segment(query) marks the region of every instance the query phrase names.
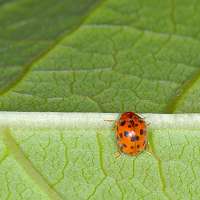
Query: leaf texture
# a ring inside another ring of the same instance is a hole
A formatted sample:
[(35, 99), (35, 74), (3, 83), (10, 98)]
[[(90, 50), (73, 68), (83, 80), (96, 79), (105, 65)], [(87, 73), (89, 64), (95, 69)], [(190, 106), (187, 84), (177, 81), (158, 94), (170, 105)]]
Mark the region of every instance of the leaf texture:
[(133, 199), (200, 199), (200, 194), (198, 189), (200, 184), (199, 177), (199, 142), (200, 116), (197, 114), (162, 115), (156, 114), (142, 114), (150, 124), (148, 131), (149, 144), (153, 153), (143, 152), (138, 157), (134, 157), (123, 155), (119, 158), (115, 158), (114, 154), (117, 150), (114, 137), (114, 133), (111, 128), (113, 124), (104, 120), (108, 119), (115, 120), (118, 116), (117, 114), (83, 113), (13, 113), (0, 113), (0, 121), (1, 125), (0, 134), (0, 200), (13, 199), (17, 200), (28, 199), (54, 200), (77, 199), (84, 200), (93, 199), (97, 200), (104, 199), (122, 199), (126, 200)]
[(45, 1), (39, 7), (36, 1), (14, 1), (0, 4), (1, 43), (2, 41), (0, 59), (1, 81), (0, 86), (2, 90), (0, 98), (0, 109), (14, 111), (48, 111), (115, 112), (122, 112), (128, 110), (134, 110), (140, 112), (158, 112), (162, 113), (185, 112), (199, 112), (200, 108), (198, 103), (199, 89), (198, 85), (200, 56), (199, 33), (200, 5), (198, 1), (178, 0), (161, 1), (155, 0), (131, 0), (121, 1), (111, 0), (96, 2), (88, 0), (82, 1), (65, 1), (57, 3)]

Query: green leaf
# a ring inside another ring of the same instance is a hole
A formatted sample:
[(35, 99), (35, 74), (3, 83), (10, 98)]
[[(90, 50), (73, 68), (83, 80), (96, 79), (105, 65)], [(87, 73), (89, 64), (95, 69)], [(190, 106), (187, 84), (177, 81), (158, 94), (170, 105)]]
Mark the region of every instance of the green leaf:
[[(199, 84), (200, 42), (200, 2), (193, 0), (172, 0), (166, 1), (150, 0), (93, 0), (65, 0), (61, 1), (51, 0), (6, 0), (0, 0), (0, 110), (15, 111), (42, 111), (121, 112), (129, 110), (140, 112), (200, 112), (199, 100), (200, 94)], [(200, 116), (196, 114), (168, 115), (144, 114), (146, 121), (150, 123), (148, 131), (148, 140), (153, 153), (144, 152), (136, 157), (132, 157), (123, 155), (118, 159), (113, 156), (117, 149), (112, 128), (113, 124), (104, 120), (113, 120), (117, 119), (117, 114), (77, 113), (17, 113), (1, 112), (0, 120), (0, 200), (53, 200), (76, 199), (86, 200), (111, 199), (200, 199), (199, 184), (199, 142)]]
[[(2, 94), (19, 83), (31, 70), (33, 64), (44, 57), (48, 52), (52, 51), (59, 41), (77, 29), (89, 13), (100, 1), (98, 0), (84, 0), (83, 4), (81, 0), (65, 0), (59, 2), (55, 0), (46, 0), (42, 1), (36, 0), (22, 0), (16, 1), (12, 0), (1, 0), (0, 3), (0, 91)], [(81, 4), (81, 6), (77, 5)]]
[(160, 1), (156, 0), (109, 0), (105, 1), (79, 0), (74, 1), (68, 0), (60, 2), (53, 0), (49, 1), (15, 0), (11, 1), (1, 1), (0, 8), (0, 73), (0, 110), (21, 111), (45, 111), (120, 112), (128, 110), (134, 110), (140, 112), (200, 112), (200, 106), (198, 101), (200, 94), (199, 88), (200, 38), (200, 28), (199, 24), (200, 18), (200, 2), (195, 0)]
[(145, 120), (150, 123), (148, 130), (149, 145), (154, 153), (149, 153), (146, 151), (135, 157), (123, 155), (119, 158), (115, 158), (114, 154), (117, 150), (115, 142), (114, 133), (111, 128), (114, 124), (104, 120), (114, 120), (119, 116), (116, 114), (84, 113), (13, 113), (5, 112), (0, 114), (0, 200), (10, 199), (21, 200), (26, 199), (51, 200), (78, 199), (84, 200), (119, 199), (167, 199), (200, 199), (199, 184), (200, 184), (199, 175), (199, 161), (200, 163), (199, 147), (200, 115), (196, 114), (163, 115), (155, 114), (144, 114)]

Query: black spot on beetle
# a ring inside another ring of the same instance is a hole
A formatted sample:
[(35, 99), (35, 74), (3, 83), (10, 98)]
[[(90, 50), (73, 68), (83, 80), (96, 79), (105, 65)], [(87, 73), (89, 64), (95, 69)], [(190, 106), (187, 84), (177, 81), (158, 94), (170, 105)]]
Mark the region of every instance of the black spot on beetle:
[(132, 119), (129, 121), (132, 125), (133, 127), (134, 125), (134, 121)]
[(132, 142), (136, 141), (136, 140), (135, 136), (132, 136), (131, 139)]
[(120, 126), (124, 126), (126, 122), (125, 120), (120, 120)]
[(137, 145), (137, 148), (141, 147), (139, 146), (141, 145)]
[(124, 145), (122, 146), (126, 148), (128, 146), (126, 144), (122, 144)]
[(132, 136), (131, 139), (132, 142), (137, 141), (139, 140), (139, 136)]
[(124, 131), (124, 136), (127, 137), (128, 137), (129, 133), (128, 131)]
[(143, 129), (140, 129), (140, 135), (143, 135), (144, 131), (143, 133)]
[(134, 146), (129, 147), (132, 149), (134, 149)]
[(119, 134), (120, 138), (122, 138), (123, 137), (122, 133)]

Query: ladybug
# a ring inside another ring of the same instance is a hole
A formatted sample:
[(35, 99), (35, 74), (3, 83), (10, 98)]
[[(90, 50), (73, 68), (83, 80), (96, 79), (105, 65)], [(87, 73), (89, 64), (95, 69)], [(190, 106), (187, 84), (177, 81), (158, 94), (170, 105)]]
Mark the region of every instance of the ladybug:
[(117, 141), (118, 146), (120, 151), (124, 153), (129, 155), (134, 156), (138, 155), (140, 152), (144, 151), (147, 145), (147, 133), (146, 129), (147, 127), (146, 123), (142, 117), (141, 117), (137, 114), (133, 112), (126, 112), (122, 114), (121, 114), (120, 118), (116, 122), (116, 134), (115, 134)]

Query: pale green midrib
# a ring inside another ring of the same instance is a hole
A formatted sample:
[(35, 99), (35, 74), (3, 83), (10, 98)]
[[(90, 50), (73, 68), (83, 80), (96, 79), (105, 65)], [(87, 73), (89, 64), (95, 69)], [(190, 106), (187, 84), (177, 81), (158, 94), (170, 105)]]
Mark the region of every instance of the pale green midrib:
[(185, 82), (185, 83), (182, 84), (182, 87), (178, 88), (179, 89), (177, 90), (182, 92), (178, 94), (176, 94), (177, 91), (175, 91), (175, 96), (174, 97), (173, 96), (171, 100), (167, 105), (165, 111), (166, 113), (170, 113), (172, 114), (176, 112), (177, 105), (179, 104), (179, 103), (190, 90), (196, 83), (196, 82), (200, 80), (200, 69), (198, 69), (194, 74), (190, 80)]
[(27, 157), (26, 159), (26, 157), (21, 149), (14, 139), (11, 134), (11, 130), (9, 128), (5, 128), (3, 131), (3, 141), (7, 147), (10, 152), (10, 153), (15, 159), (19, 165), (23, 168), (26, 173), (35, 184), (48, 196), (50, 200), (63, 200), (63, 199), (57, 192), (54, 188), (50, 186), (50, 185), (47, 181), (38, 171), (33, 165)]
[[(104, 129), (108, 128), (112, 129), (115, 120), (119, 119), (119, 113), (95, 113), (69, 112), (65, 113), (53, 112), (12, 112), (0, 111), (0, 127), (7, 127), (18, 128), (22, 127), (27, 128), (56, 128), (60, 129), (68, 127), (69, 128), (78, 129), (81, 127), (89, 129), (99, 128)], [(200, 128), (200, 114), (196, 113), (186, 114), (164, 114), (146, 113), (140, 114), (150, 126), (151, 128), (156, 129), (179, 129), (184, 130), (182, 129), (199, 130)]]
[(80, 20), (80, 22), (69, 31), (63, 31), (63, 34), (56, 39), (55, 42), (51, 42), (54, 43), (51, 45), (45, 50), (40, 53), (33, 59), (29, 62), (23, 65), (23, 69), (19, 76), (6, 87), (0, 91), (0, 96), (2, 96), (6, 94), (12, 88), (16, 87), (17, 85), (25, 76), (31, 69), (34, 64), (38, 62), (46, 56), (47, 56), (49, 52), (50, 52), (57, 47), (60, 43), (79, 29), (82, 24), (84, 24), (84, 23), (90, 15), (102, 5), (106, 0), (102, 0), (98, 3), (95, 3), (94, 5), (90, 7), (87, 15)]

